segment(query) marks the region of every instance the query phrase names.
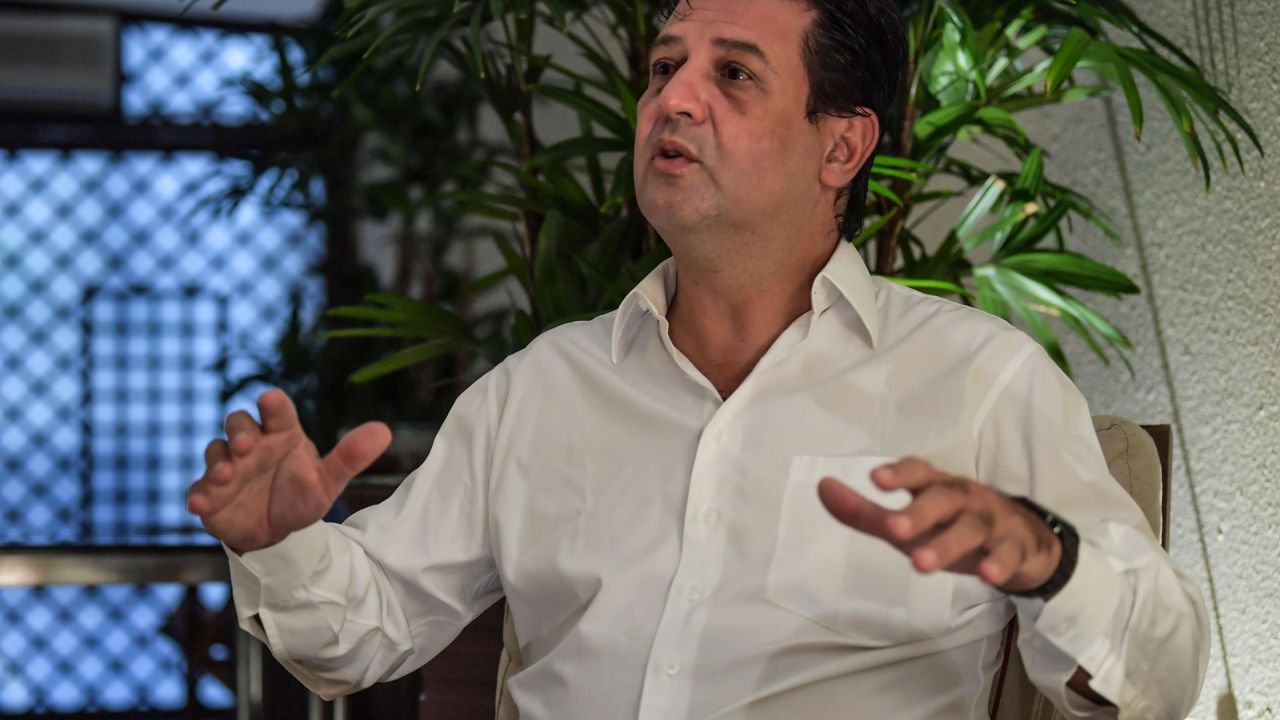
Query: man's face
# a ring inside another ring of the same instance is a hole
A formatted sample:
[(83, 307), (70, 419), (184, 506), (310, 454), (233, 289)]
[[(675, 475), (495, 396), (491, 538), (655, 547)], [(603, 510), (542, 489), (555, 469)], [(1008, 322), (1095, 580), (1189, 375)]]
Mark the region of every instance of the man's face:
[(634, 170), (639, 207), (650, 222), (665, 237), (708, 230), (752, 230), (802, 213), (809, 217), (821, 189), (818, 177), (823, 151), (821, 134), (805, 117), (809, 81), (802, 60), (802, 39), (813, 14), (803, 3), (792, 0), (692, 0), (680, 3), (652, 47), (649, 88), (639, 101)]

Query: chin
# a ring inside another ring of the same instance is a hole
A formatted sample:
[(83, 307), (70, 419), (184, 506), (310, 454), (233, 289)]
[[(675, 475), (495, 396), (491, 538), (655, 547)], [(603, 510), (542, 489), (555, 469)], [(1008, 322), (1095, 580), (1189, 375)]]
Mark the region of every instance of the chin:
[(706, 226), (719, 214), (714, 211), (710, 204), (699, 198), (690, 197), (688, 193), (638, 193), (637, 203), (641, 213), (649, 223), (664, 238), (672, 234), (695, 232)]

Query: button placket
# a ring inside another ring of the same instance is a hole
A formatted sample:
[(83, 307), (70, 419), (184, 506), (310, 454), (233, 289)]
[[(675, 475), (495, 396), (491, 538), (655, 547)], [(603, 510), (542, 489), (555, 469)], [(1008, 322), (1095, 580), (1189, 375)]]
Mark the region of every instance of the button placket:
[(687, 686), (688, 674), (682, 660), (691, 649), (687, 646), (698, 634), (696, 609), (708, 595), (702, 571), (711, 547), (718, 545), (713, 528), (721, 521), (721, 511), (710, 502), (724, 466), (719, 459), (726, 451), (724, 444), (729, 436), (723, 425), (723, 404), (706, 424), (690, 470), (690, 479), (684, 519), (680, 555), (650, 652), (648, 679), (642, 692), (640, 718), (666, 717), (666, 707), (676, 705), (691, 690)]

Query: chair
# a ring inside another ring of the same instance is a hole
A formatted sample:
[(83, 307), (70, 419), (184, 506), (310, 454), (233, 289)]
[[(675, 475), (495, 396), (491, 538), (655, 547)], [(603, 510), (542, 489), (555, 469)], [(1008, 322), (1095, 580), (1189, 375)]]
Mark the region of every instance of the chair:
[[(1093, 423), (1109, 469), (1112, 475), (1136, 501), (1162, 546), (1168, 550), (1168, 537), (1170, 470), (1170, 429), (1169, 425), (1139, 426), (1127, 420), (1109, 416), (1094, 416)], [(992, 718), (1000, 720), (1063, 720), (1063, 716), (1038, 690), (1027, 677), (1021, 658), (1016, 652), (1006, 653), (1005, 664), (996, 679), (992, 694)], [(1006, 630), (1004, 646), (1011, 649), (1017, 630), (1016, 618)]]
[[(1093, 423), (1110, 472), (1137, 502), (1164, 548), (1168, 549), (1170, 429), (1169, 425), (1139, 426), (1125, 419), (1109, 416), (1094, 416)], [(1014, 652), (1007, 655), (992, 692), (991, 717), (1001, 720), (1063, 720), (1055, 707), (1040, 693), (1027, 676), (1020, 657)], [(506, 679), (523, 665), (511, 615), (505, 611), (503, 622), (503, 650), (499, 659), (495, 700), (496, 720), (518, 720), (519, 713), (506, 690)], [(1012, 640), (1016, 635), (1016, 619), (1006, 631), (1005, 648), (1013, 647)]]

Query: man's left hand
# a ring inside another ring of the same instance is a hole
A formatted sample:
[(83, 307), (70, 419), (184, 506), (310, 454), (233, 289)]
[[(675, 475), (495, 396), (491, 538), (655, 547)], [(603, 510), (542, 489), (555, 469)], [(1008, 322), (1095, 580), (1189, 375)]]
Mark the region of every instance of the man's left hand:
[(911, 557), (914, 567), (924, 573), (942, 570), (975, 575), (1005, 592), (1031, 590), (1045, 583), (1057, 569), (1061, 556), (1061, 543), (1042, 519), (994, 489), (973, 481), (948, 475), (920, 459), (908, 458), (872, 470), (871, 481), (885, 491), (906, 490), (914, 497), (908, 506), (894, 512), (871, 501), (834, 478), (824, 478), (818, 486), (820, 499), (833, 516), (851, 528), (879, 537)]

